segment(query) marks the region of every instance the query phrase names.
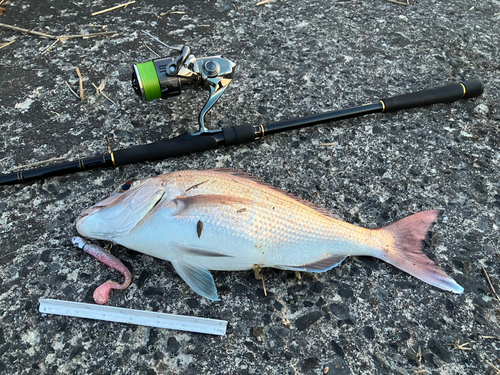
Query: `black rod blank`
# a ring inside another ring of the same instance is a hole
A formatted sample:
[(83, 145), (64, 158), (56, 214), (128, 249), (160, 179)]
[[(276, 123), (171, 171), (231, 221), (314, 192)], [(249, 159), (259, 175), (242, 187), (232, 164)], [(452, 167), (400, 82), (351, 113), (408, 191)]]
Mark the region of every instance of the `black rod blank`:
[(376, 113), (390, 112), (441, 103), (449, 103), (462, 99), (476, 97), (482, 94), (484, 87), (481, 81), (474, 79), (441, 87), (422, 90), (416, 92), (383, 99), (379, 101), (355, 107), (263, 125), (242, 125), (225, 128), (215, 133), (205, 133), (198, 135), (185, 134), (178, 137), (116, 151), (102, 155), (59, 164), (0, 175), (0, 185), (14, 184), (101, 167), (119, 166), (134, 163), (164, 159), (214, 149), (222, 145), (235, 145), (251, 142), (263, 136), (334, 121)]

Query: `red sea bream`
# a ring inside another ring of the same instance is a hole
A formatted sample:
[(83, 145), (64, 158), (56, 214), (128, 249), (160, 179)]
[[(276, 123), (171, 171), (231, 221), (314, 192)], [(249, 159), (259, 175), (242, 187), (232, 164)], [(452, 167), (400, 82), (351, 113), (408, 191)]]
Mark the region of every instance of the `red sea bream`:
[(211, 300), (218, 300), (217, 291), (210, 270), (234, 271), (270, 267), (293, 271), (324, 272), (338, 265), (348, 256), (374, 256), (438, 288), (461, 294), (463, 289), (422, 252), (425, 237), (441, 211), (437, 210), (423, 211), (381, 228), (367, 229), (344, 222), (327, 209), (321, 208), (238, 171), (226, 170), (184, 171), (174, 172), (139, 181), (125, 183), (113, 195), (84, 211), (77, 220), (76, 229), (84, 237), (111, 241), (137, 251), (171, 262), (178, 273), (194, 291)]

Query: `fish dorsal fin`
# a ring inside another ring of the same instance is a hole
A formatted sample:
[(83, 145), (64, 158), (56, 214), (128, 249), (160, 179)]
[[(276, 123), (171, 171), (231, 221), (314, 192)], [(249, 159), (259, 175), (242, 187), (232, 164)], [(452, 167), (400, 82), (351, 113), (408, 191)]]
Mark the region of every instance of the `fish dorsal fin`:
[(322, 207), (316, 205), (308, 201), (298, 197), (286, 191), (276, 187), (268, 183), (263, 182), (256, 177), (248, 173), (235, 169), (223, 169), (211, 169), (212, 171), (225, 173), (242, 178), (247, 180), (252, 181), (260, 185), (285, 195), (290, 198), (312, 209), (321, 214), (338, 220), (343, 220), (340, 216), (329, 209)]
[(247, 205), (251, 204), (252, 200), (250, 199), (240, 197), (236, 197), (225, 195), (195, 195), (191, 196), (180, 196), (173, 200), (176, 205), (176, 210), (172, 216), (187, 216), (191, 210), (202, 207), (224, 205), (232, 205), (236, 204), (243, 205)]
[(196, 293), (208, 299), (215, 301), (219, 300), (213, 277), (208, 269), (188, 262), (180, 259), (170, 261), (179, 275)]
[(295, 266), (283, 265), (276, 265), (275, 267), (277, 268), (294, 271), (309, 272), (314, 272), (318, 273), (327, 271), (339, 265), (346, 258), (347, 254), (341, 254), (337, 255), (333, 255), (323, 259), (307, 264), (299, 265)]

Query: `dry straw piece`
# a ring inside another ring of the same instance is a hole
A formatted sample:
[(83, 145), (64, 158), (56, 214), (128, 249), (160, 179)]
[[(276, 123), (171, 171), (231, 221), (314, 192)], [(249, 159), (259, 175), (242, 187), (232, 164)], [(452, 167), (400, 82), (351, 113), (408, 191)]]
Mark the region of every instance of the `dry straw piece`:
[(61, 41), (65, 41), (69, 39), (81, 38), (85, 39), (100, 36), (110, 36), (115, 34), (118, 32), (114, 31), (104, 32), (87, 34), (69, 35), (54, 36), (54, 35), (27, 29), (11, 25), (0, 23), (0, 27), (33, 35), (39, 36), (43, 38), (51, 39), (56, 40), (49, 47), (41, 53), (44, 54), (51, 50), (54, 45)]
[(131, 4), (135, 3), (135, 1), (129, 1), (129, 2), (112, 7), (104, 10), (93, 13), (92, 12), (92, 16), (94, 16), (108, 12), (118, 9), (123, 7), (124, 8)]
[(11, 41), (3, 44), (4, 45), (0, 45), (0, 49), (1, 49), (8, 46), (9, 45), (15, 42), (17, 40), (15, 39)]

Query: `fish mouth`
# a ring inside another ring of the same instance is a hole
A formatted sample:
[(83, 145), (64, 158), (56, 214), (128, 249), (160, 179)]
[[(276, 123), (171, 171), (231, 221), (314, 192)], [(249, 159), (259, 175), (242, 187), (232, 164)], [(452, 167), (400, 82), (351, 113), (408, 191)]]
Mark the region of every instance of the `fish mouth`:
[(90, 216), (100, 209), (103, 208), (108, 208), (113, 206), (121, 202), (125, 197), (126, 196), (117, 196), (117, 194), (114, 194), (102, 201), (88, 208), (82, 212), (79, 216), (77, 220), (80, 220), (88, 216)]
[(77, 222), (81, 220), (86, 217), (90, 216), (101, 208), (106, 207), (105, 205), (95, 205), (85, 210), (78, 216), (77, 221)]

